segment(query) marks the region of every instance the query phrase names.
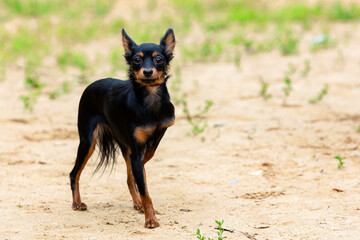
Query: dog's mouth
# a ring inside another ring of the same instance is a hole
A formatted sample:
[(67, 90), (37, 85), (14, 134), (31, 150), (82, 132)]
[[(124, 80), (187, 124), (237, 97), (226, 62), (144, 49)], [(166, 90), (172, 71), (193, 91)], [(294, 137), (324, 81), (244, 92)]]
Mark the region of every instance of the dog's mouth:
[(154, 83), (157, 79), (151, 78), (145, 78), (141, 79), (142, 82), (146, 84), (150, 84)]
[(142, 78), (140, 79), (141, 83), (143, 83), (144, 85), (151, 86), (157, 86), (161, 85), (164, 81), (160, 78)]

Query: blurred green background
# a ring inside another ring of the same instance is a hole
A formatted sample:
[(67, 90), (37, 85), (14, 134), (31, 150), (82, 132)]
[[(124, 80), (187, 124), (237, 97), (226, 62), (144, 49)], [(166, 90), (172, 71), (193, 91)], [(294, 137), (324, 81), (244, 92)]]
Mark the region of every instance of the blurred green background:
[[(174, 66), (177, 70), (181, 65), (196, 62), (223, 61), (240, 66), (242, 54), (260, 54), (264, 52), (277, 51), (284, 56), (297, 54), (303, 33), (317, 27), (321, 34), (308, 43), (308, 51), (313, 52), (336, 46), (337, 42), (331, 35), (331, 25), (335, 22), (357, 22), (360, 18), (360, 6), (354, 3), (327, 1), (279, 1), (225, 0), (215, 0), (201, 1), (197, 0), (145, 1), (138, 2), (107, 0), (79, 0), (75, 1), (65, 0), (0, 0), (0, 7), (0, 80), (5, 78), (6, 69), (15, 64), (23, 68), (24, 74), (24, 85), (29, 93), (20, 96), (25, 109), (32, 110), (39, 94), (48, 94), (50, 99), (54, 99), (63, 94), (69, 93), (74, 85), (86, 83), (93, 80), (93, 76), (116, 76), (126, 70), (121, 43), (121, 29), (125, 28), (130, 36), (138, 43), (147, 42), (158, 42), (169, 26), (174, 29), (177, 41), (176, 56)], [(63, 79), (55, 85), (51, 83), (51, 89), (44, 93), (43, 88), (49, 85), (43, 72), (52, 72), (52, 79)]]

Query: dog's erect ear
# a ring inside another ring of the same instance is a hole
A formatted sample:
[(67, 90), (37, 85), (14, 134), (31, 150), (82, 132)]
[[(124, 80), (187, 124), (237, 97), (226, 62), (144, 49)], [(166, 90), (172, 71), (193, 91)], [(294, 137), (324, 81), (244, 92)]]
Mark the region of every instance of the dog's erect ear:
[(131, 55), (132, 49), (136, 46), (137, 46), (135, 42), (128, 36), (124, 29), (122, 29), (122, 37), (123, 47), (125, 51), (125, 56), (127, 56)]
[(173, 58), (173, 53), (175, 46), (175, 36), (173, 30), (171, 28), (167, 30), (167, 31), (161, 40), (160, 43), (161, 46), (165, 47), (165, 52), (168, 56), (170, 60)]

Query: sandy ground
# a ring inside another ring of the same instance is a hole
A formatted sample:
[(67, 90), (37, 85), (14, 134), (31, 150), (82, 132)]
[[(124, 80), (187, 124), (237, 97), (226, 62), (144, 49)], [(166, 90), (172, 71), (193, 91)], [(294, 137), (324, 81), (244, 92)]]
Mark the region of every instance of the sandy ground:
[[(152, 230), (144, 228), (144, 216), (132, 208), (132, 201), (127, 189), (125, 164), (121, 157), (112, 173), (92, 174), (96, 164), (95, 155), (82, 173), (80, 184), (83, 201), (88, 205), (88, 212), (74, 212), (71, 208), (71, 194), (68, 175), (73, 166), (78, 142), (76, 123), (78, 101), (85, 86), (78, 86), (71, 93), (50, 101), (46, 95), (41, 96), (32, 114), (24, 112), (18, 96), (25, 93), (23, 82), (23, 68), (11, 65), (6, 74), (6, 79), (0, 83), (0, 169), (0, 239), (196, 239), (196, 229), (200, 229), (203, 234), (216, 238), (215, 219), (224, 221), (224, 227), (229, 230), (222, 235), (228, 239), (287, 239), (360, 239), (360, 134), (355, 131), (360, 122), (360, 47), (360, 26), (339, 25), (337, 38), (341, 40), (337, 47), (311, 54), (306, 49), (300, 54), (289, 57), (282, 57), (276, 52), (252, 56), (243, 54), (240, 70), (230, 63), (192, 64), (181, 66), (184, 90), (189, 93), (189, 105), (196, 106), (202, 104), (207, 98), (216, 103), (207, 115), (208, 129), (202, 136), (206, 141), (186, 136), (190, 128), (181, 110), (178, 106), (176, 124), (168, 130), (154, 158), (146, 166), (150, 191), (161, 227)], [(293, 76), (293, 91), (287, 101), (287, 106), (282, 105), (283, 76), (290, 62), (302, 69), (304, 59), (310, 59), (312, 69), (308, 77), (300, 77), (300, 69)], [(266, 101), (259, 97), (259, 75), (270, 84), (269, 92), (274, 96)], [(312, 106), (307, 100), (316, 94), (327, 82), (330, 91), (320, 103)], [(339, 171), (334, 157), (337, 153), (346, 157), (345, 164)], [(50, 72), (46, 81), (49, 86), (55, 80), (59, 84), (63, 79), (52, 78)], [(344, 40), (344, 32), (350, 33), (350, 37)], [(335, 192), (334, 187), (344, 192)]]

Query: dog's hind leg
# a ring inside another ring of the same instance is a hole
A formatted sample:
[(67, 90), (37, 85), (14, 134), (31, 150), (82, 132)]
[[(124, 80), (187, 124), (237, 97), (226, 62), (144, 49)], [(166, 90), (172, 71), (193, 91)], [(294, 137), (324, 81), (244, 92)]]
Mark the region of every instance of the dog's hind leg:
[(85, 166), (88, 160), (91, 156), (94, 150), (96, 144), (98, 133), (98, 126), (100, 125), (94, 124), (87, 125), (89, 131), (84, 131), (79, 128), (80, 142), (78, 149), (77, 156), (75, 164), (70, 174), (70, 183), (72, 192), (73, 200), (72, 206), (73, 210), (78, 210), (83, 211), (88, 209), (85, 203), (81, 202), (80, 192), (79, 187), (79, 180), (81, 173)]

